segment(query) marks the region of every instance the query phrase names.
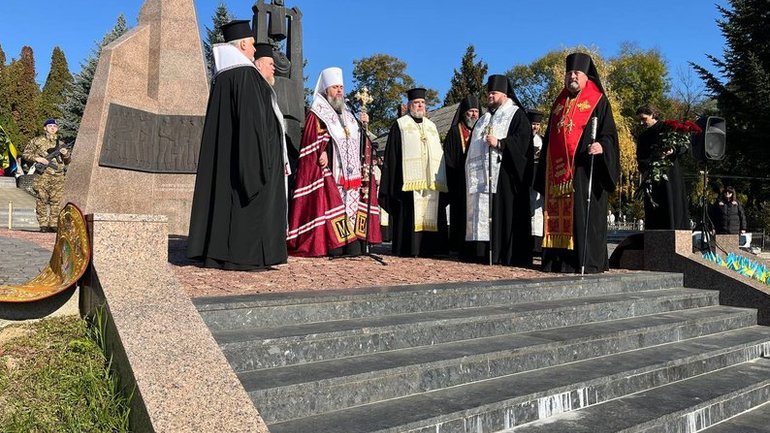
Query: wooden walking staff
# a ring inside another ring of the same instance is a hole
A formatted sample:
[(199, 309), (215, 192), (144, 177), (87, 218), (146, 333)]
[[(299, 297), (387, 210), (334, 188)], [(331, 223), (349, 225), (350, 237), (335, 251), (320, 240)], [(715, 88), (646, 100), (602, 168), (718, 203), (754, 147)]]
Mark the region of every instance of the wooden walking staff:
[[(584, 233), (581, 266), (581, 276), (584, 276), (588, 239), (588, 226), (590, 213), (593, 177), (594, 165), (594, 156), (593, 153), (590, 157), (590, 164), (587, 201), (586, 215), (584, 219)], [(596, 139), (598, 118), (593, 116), (590, 120), (590, 131), (591, 143), (594, 143)]]

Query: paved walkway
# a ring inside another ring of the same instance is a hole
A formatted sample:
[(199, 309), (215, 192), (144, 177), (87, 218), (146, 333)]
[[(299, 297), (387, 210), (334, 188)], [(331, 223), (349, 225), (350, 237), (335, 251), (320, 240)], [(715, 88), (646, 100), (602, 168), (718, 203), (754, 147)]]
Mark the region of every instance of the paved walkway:
[(0, 284), (21, 284), (38, 275), (40, 271), (44, 268), (50, 259), (51, 255), (51, 250), (42, 247), (26, 239), (21, 239), (6, 237), (7, 229), (4, 233), (0, 233), (0, 268)]
[(8, 228), (8, 219), (9, 203), (12, 204), (13, 212), (13, 216), (12, 227), (16, 229), (38, 230), (39, 228), (35, 213), (35, 198), (24, 190), (15, 187), (15, 179), (8, 177), (0, 177), (0, 227)]
[[(16, 188), (13, 179), (0, 177), (0, 233), (0, 284), (18, 284), (23, 283), (36, 276), (50, 259), (55, 235), (49, 234), (37, 233), (38, 227), (34, 216), (35, 198), (23, 190)], [(8, 203), (13, 203), (14, 219), (14, 230), (9, 231), (7, 227), (8, 221)]]

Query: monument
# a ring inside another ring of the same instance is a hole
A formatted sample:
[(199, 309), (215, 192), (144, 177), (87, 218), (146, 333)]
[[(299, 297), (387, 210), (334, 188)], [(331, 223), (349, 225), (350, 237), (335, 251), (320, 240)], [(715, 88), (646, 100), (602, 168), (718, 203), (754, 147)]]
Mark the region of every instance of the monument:
[[(77, 204), (84, 212), (160, 214), (168, 218), (169, 233), (187, 235), (201, 137), (209, 90), (196, 14), (192, 0), (148, 0), (142, 7), (139, 17), (139, 25), (103, 49), (81, 123), (65, 185), (64, 201)], [(253, 25), (256, 41), (275, 44), (276, 82), (275, 88), (286, 122), (289, 141), (297, 152), (304, 120), (304, 91), (301, 12), (296, 8), (286, 9), (283, 0), (274, 0), (270, 5), (260, 0), (253, 7)]]
[(252, 7), (254, 14), (252, 24), (257, 42), (272, 43), (275, 48), (273, 56), (276, 69), (275, 73), (276, 81), (274, 88), (277, 94), (280, 108), (285, 117), (288, 139), (296, 152), (297, 158), (305, 117), (305, 106), (303, 69), (304, 65), (302, 27), (301, 21), (302, 15), (297, 6), (290, 9), (285, 7), (284, 0), (273, 0), (271, 4), (265, 4), (265, 0), (260, 0)]
[(147, 0), (142, 7), (137, 26), (103, 49), (81, 123), (65, 184), (64, 202), (76, 203), (85, 213), (158, 214), (167, 216), (170, 234), (187, 234), (203, 121), (209, 92), (199, 29), (193, 0)]

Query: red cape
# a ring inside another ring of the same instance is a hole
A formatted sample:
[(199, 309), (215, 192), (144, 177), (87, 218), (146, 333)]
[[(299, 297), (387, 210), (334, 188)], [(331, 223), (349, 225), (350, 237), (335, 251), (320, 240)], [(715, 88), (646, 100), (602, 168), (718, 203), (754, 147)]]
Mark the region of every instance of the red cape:
[[(371, 226), (368, 235), (370, 244), (381, 243), (379, 209), (373, 174), (368, 174), (369, 180), (361, 188), (361, 197), (359, 201), (355, 227), (349, 225), (345, 212), (345, 206), (329, 167), (322, 169), (318, 164), (318, 159), (331, 143), (331, 137), (320, 120), (313, 112), (309, 112), (306, 119), (306, 125), (300, 145), (300, 157), (296, 177), (296, 188), (293, 193), (291, 210), (289, 216), (289, 229), (287, 241), (289, 254), (302, 257), (324, 256), (334, 249), (356, 240), (367, 240), (366, 226), (368, 221)], [(370, 142), (367, 138), (364, 167), (370, 166)], [(369, 206), (364, 194), (367, 188), (372, 188), (372, 194), (365, 194), (372, 199), (369, 218), (365, 217)]]

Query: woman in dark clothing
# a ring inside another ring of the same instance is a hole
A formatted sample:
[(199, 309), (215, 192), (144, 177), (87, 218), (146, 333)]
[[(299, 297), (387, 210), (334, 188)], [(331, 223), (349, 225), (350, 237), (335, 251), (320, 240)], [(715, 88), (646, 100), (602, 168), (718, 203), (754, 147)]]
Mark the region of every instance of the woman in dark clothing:
[(741, 204), (737, 201), (735, 191), (732, 186), (726, 186), (722, 192), (722, 196), (711, 206), (710, 215), (712, 221), (714, 225), (714, 229), (717, 234), (745, 234), (747, 226), (744, 211)]
[(678, 159), (686, 150), (681, 148), (680, 153), (672, 150), (660, 155), (661, 141), (665, 131), (663, 122), (659, 121), (657, 111), (652, 105), (644, 105), (639, 108), (636, 113), (640, 121), (647, 127), (638, 137), (636, 154), (639, 171), (644, 175), (650, 171), (654, 161), (666, 158), (672, 162), (666, 173), (668, 179), (662, 179), (658, 182), (653, 181), (649, 186), (649, 190), (644, 195), (644, 204), (646, 229), (690, 229), (688, 206), (688, 199)]

